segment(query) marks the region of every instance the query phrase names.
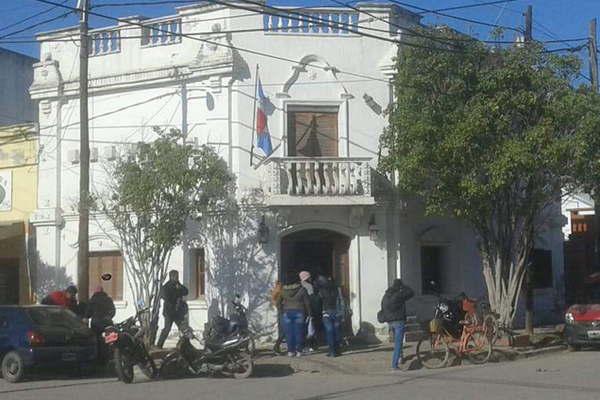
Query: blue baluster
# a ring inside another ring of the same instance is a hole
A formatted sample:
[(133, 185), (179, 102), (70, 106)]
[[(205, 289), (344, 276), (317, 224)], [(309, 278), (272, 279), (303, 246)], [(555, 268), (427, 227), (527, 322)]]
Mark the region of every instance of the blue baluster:
[(302, 28), (302, 32), (304, 33), (308, 33), (309, 31), (309, 29), (310, 21), (308, 17), (300, 16), (298, 17), (302, 20), (300, 21)]
[(311, 14), (312, 24), (312, 32), (315, 33), (319, 33), (319, 30), (320, 32), (322, 26), (322, 22), (320, 22), (320, 17), (319, 13), (313, 13)]
[(270, 30), (270, 17), (272, 16), (265, 14), (263, 14), (263, 28), (265, 32)]
[(330, 17), (330, 13), (322, 13), (319, 15), (321, 19), (321, 31), (324, 33), (329, 33), (330, 29), (330, 25), (331, 20)]
[(341, 16), (341, 33), (346, 34), (348, 33), (349, 15), (348, 13), (342, 13)]
[(336, 34), (339, 33), (340, 29), (339, 30), (340, 14), (338, 13), (332, 13), (331, 16), (331, 20), (332, 24), (331, 31)]
[(281, 31), (286, 32), (288, 32), (290, 23), (290, 19), (287, 17), (282, 16), (281, 19)]
[(299, 32), (300, 21), (297, 19), (295, 18), (290, 20), (291, 22), (291, 31), (296, 33)]

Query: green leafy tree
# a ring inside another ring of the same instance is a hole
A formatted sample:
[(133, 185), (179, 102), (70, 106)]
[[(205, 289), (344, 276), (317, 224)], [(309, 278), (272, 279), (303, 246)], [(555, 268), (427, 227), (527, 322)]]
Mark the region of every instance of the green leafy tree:
[[(151, 333), (147, 339), (152, 342), (156, 333), (160, 303), (160, 289), (166, 278), (170, 256), (174, 248), (182, 243), (190, 219), (201, 219), (202, 215), (229, 202), (234, 188), (234, 178), (230, 173), (225, 162), (208, 146), (194, 147), (184, 143), (184, 136), (177, 130), (163, 131), (155, 128), (158, 138), (152, 142), (139, 144), (136, 152), (129, 157), (121, 159), (108, 167), (108, 181), (104, 190), (96, 194), (96, 208), (101, 212), (98, 221), (102, 228), (123, 251), (127, 278), (137, 309), (150, 307), (151, 313), (145, 317), (144, 323)], [(109, 223), (109, 228), (103, 225), (103, 221)]]
[(586, 88), (575, 90), (572, 85), (581, 67), (576, 59), (548, 53), (539, 45), (532, 44), (490, 49), (483, 44), (448, 29), (439, 29), (427, 34), (439, 37), (437, 41), (422, 39), (415, 41), (419, 46), (402, 48), (399, 52), (395, 85), (396, 100), (390, 112), (390, 126), (382, 136), (382, 146), (386, 151), (380, 166), (382, 170), (396, 173), (400, 189), (422, 199), (427, 214), (452, 216), (467, 222), (477, 235), (484, 276), (492, 309), (499, 313), (502, 322), (512, 324), (529, 255), (538, 236), (558, 222), (561, 189), (575, 187), (576, 165), (585, 165), (584, 160), (597, 155), (597, 148), (584, 151), (576, 148), (583, 132), (598, 124), (600, 113), (595, 96)]

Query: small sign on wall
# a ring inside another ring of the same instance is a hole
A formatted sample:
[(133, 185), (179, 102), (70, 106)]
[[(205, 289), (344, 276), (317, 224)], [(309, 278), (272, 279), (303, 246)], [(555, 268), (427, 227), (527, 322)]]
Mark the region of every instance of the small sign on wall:
[(10, 211), (12, 207), (12, 171), (0, 171), (0, 211)]

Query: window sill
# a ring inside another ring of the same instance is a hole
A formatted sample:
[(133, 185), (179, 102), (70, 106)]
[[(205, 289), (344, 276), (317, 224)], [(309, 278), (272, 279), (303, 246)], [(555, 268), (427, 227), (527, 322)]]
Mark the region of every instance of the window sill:
[(118, 301), (114, 301), (115, 308), (118, 309), (126, 309), (128, 305), (128, 302), (125, 300), (116, 300)]
[(204, 310), (208, 309), (208, 306), (206, 300), (202, 298), (199, 299), (191, 300), (187, 301), (189, 311), (190, 310)]

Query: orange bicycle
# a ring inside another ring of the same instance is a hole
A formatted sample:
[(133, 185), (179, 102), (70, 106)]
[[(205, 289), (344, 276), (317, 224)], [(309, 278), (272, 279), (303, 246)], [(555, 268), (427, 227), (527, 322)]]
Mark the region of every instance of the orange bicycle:
[(479, 320), (476, 310), (476, 301), (466, 298), (461, 301), (461, 307), (465, 317), (459, 322), (462, 327), (459, 338), (452, 334), (444, 323), (447, 318), (448, 308), (442, 301), (436, 307), (434, 319), (429, 322), (429, 334), (420, 340), (417, 345), (416, 356), (425, 368), (433, 369), (445, 367), (449, 363), (451, 348), (460, 359), (465, 356), (474, 364), (485, 364), (492, 355), (492, 333), (493, 327), (488, 323), (488, 319)]

